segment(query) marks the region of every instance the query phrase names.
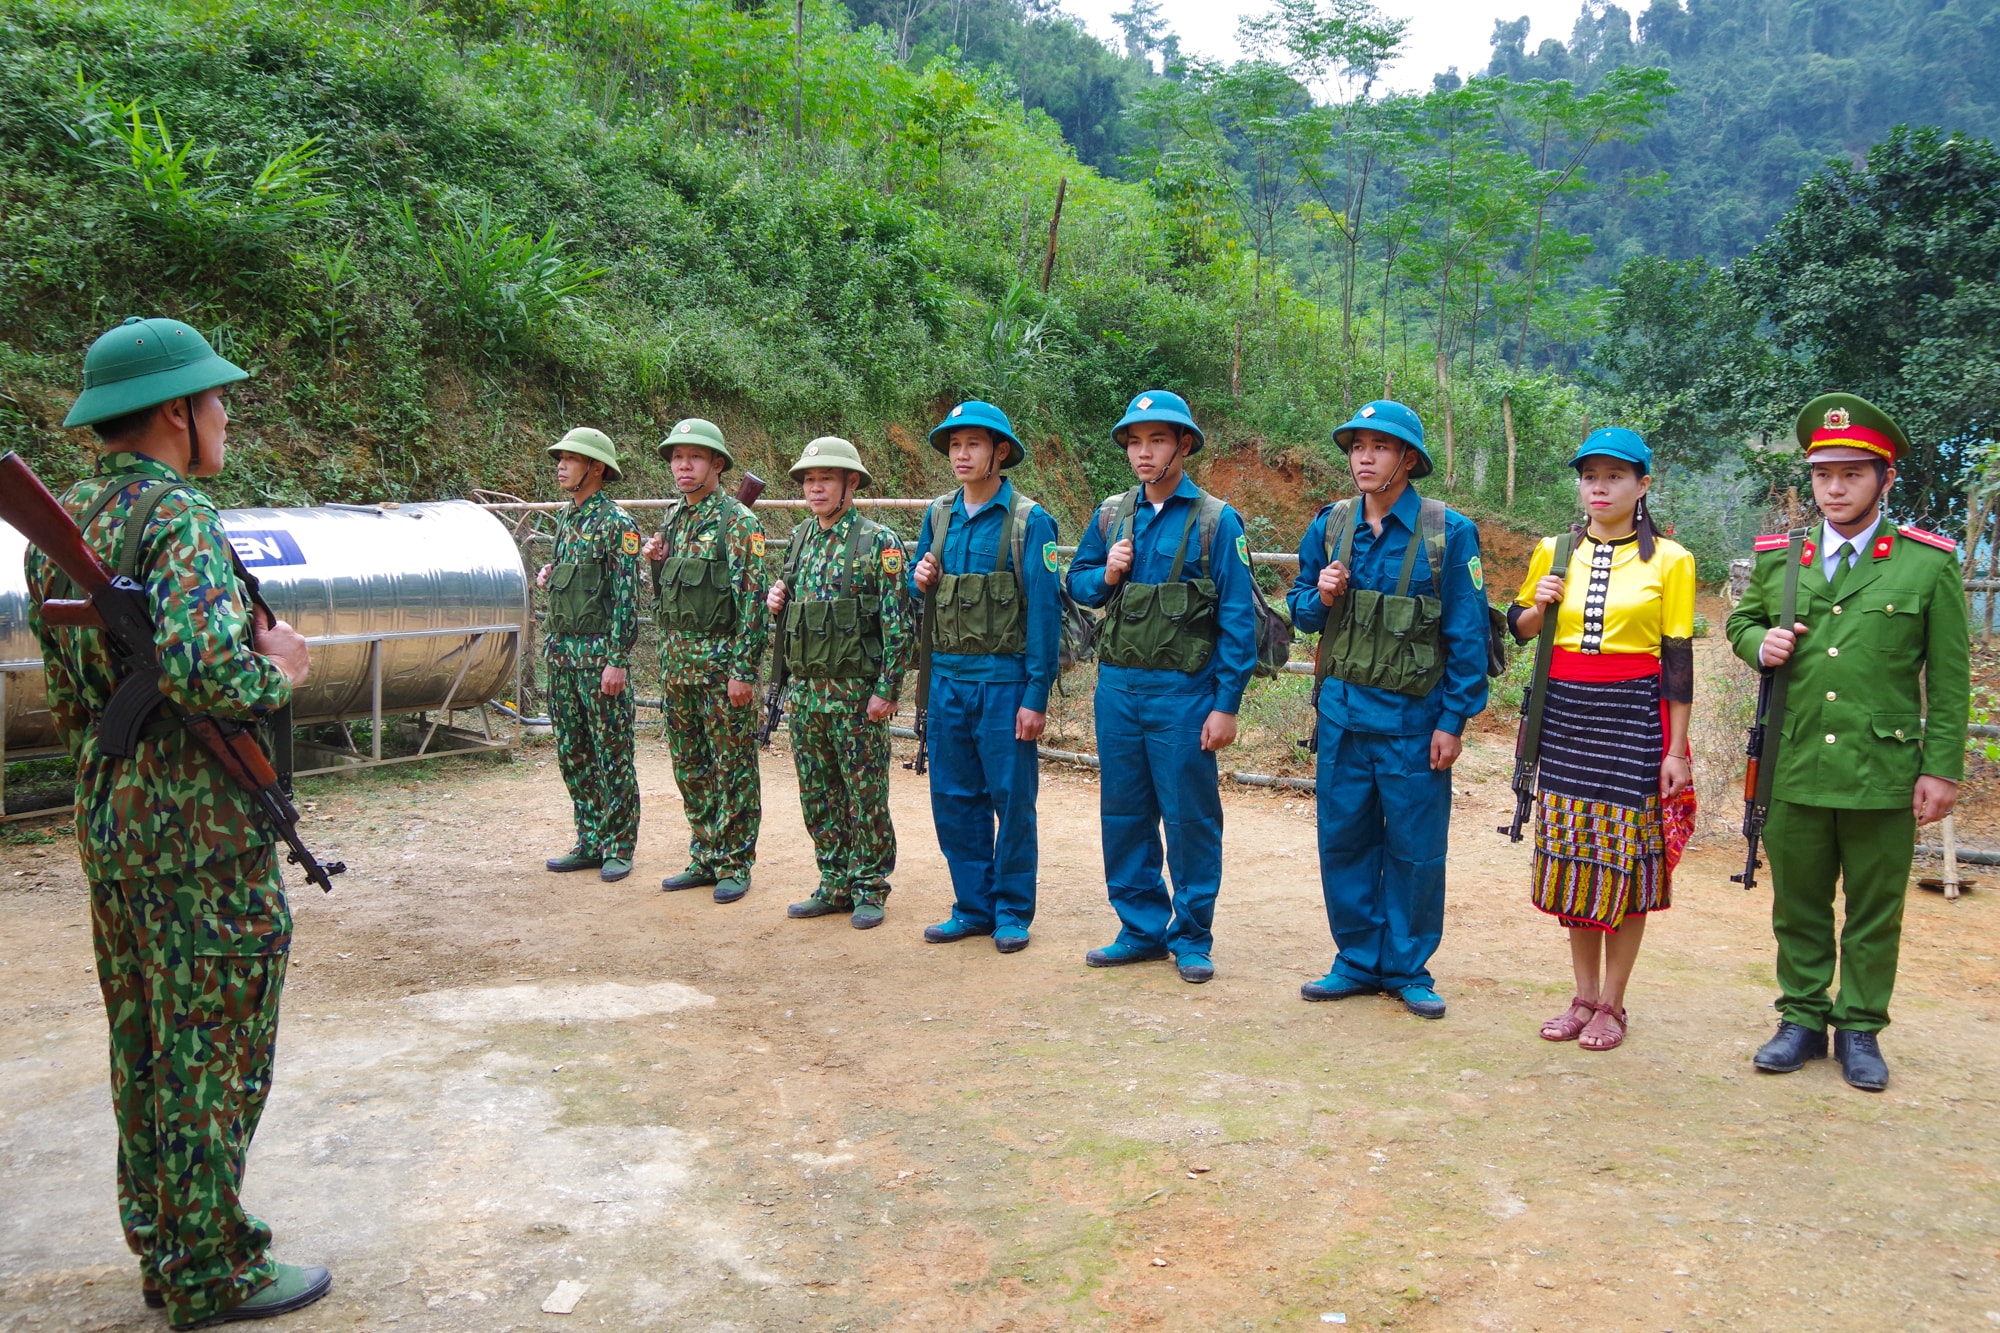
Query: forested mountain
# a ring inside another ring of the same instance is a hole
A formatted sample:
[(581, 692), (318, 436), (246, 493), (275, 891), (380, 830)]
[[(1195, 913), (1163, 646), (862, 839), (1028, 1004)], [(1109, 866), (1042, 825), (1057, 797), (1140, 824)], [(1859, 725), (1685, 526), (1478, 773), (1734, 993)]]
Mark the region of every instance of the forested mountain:
[(1591, 90), (1619, 66), (1663, 66), (1678, 90), (1648, 134), (1607, 150), (1604, 167), (1630, 176), (1660, 175), (1656, 191), (1606, 194), (1579, 204), (1571, 226), (1593, 235), (1602, 272), (1637, 254), (1725, 259), (1746, 253), (1770, 231), (1804, 181), (1833, 157), (1857, 161), (1896, 124), (1926, 125), (1990, 136), (2000, 124), (2000, 0), (1655, 0), (1636, 16), (1616, 4), (1586, 3), (1566, 44), (1551, 37), (1530, 50), (1528, 20), (1497, 24), (1489, 73), (1515, 79), (1567, 80)]

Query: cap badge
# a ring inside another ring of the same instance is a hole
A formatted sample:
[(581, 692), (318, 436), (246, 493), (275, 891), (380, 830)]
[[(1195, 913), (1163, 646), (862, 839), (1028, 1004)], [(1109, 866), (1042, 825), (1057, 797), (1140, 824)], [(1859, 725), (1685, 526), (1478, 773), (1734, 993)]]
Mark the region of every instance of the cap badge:
[(674, 429), (674, 433), (684, 433), (688, 430), (689, 422), (684, 420), (678, 423)]
[(1153, 406), (1153, 401), (1151, 397), (1142, 397), (1137, 402), (1136, 406), (1141, 410), (1148, 410)]
[(962, 416), (964, 410), (962, 406), (955, 406), (951, 411), (949, 415), (953, 418), (958, 418)]
[(820, 451), (818, 445), (816, 443), (808, 445), (805, 451), (806, 456), (817, 456)]
[(1365, 406), (1360, 411), (1359, 415), (1364, 418), (1372, 418), (1376, 413), (1376, 409), (1372, 406)]
[(1827, 411), (1825, 415), (1825, 425), (1827, 429), (1839, 430), (1848, 428), (1851, 424), (1851, 417), (1847, 409), (1841, 408), (1834, 408)]

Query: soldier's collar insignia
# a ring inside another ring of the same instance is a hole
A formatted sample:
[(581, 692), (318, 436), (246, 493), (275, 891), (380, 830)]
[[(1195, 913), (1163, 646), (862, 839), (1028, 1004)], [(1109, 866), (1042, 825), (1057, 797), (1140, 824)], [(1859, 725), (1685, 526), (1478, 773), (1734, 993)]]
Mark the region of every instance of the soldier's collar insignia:
[(1877, 536), (1873, 544), (1871, 552), (1872, 557), (1877, 560), (1885, 558), (1891, 554), (1894, 537), (1892, 532), (1884, 531)]
[(1149, 397), (1142, 397), (1136, 404), (1140, 410), (1149, 410), (1153, 404), (1153, 400)]
[(1849, 427), (1851, 423), (1851, 417), (1849, 411), (1844, 408), (1832, 408), (1825, 413), (1824, 422), (1826, 428), (1833, 430), (1843, 430)]
[(1801, 566), (1810, 567), (1814, 564), (1817, 554), (1816, 542), (1809, 540), (1803, 544), (1801, 555)]

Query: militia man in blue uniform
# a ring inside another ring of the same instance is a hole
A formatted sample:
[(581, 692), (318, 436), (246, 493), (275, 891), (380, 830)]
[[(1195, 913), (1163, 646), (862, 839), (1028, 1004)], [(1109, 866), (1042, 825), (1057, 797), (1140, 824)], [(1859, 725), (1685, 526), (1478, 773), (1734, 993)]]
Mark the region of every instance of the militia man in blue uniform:
[(918, 540), (911, 582), (918, 599), (936, 599), (926, 607), (929, 661), (926, 737), (934, 823), (956, 896), (950, 918), (925, 929), (924, 938), (936, 944), (990, 934), (1001, 953), (1027, 948), (1035, 904), (1038, 849), (1036, 814), (1038, 775), (1037, 743), (1045, 729), (1048, 696), (1059, 669), (1061, 612), (1055, 520), (1003, 475), (1026, 457), (1004, 411), (981, 401), (961, 403), (930, 433), (931, 446), (948, 457), (961, 488), (934, 501)]
[[(1181, 978), (1196, 984), (1212, 979), (1212, 922), (1222, 869), (1217, 753), (1235, 742), (1241, 700), (1256, 659), (1254, 592), (1243, 525), (1232, 508), (1201, 490), (1186, 474), (1185, 462), (1206, 443), (1183, 398), (1161, 389), (1136, 396), (1113, 431), (1140, 484), (1104, 501), (1081, 537), (1067, 587), (1078, 603), (1104, 609), (1094, 703), (1096, 739), (1102, 767), (1101, 828), (1108, 892), (1123, 927), (1114, 943), (1086, 954), (1089, 966), (1109, 967), (1174, 957)], [(1174, 888), (1170, 896), (1162, 875), (1161, 830)]]
[(1441, 1019), (1447, 1010), (1427, 965), (1442, 935), (1452, 767), (1461, 753), (1464, 726), (1487, 705), (1488, 620), (1476, 525), (1440, 502), (1421, 498), (1410, 483), (1432, 473), (1420, 417), (1403, 403), (1375, 400), (1335, 431), (1360, 495), (1323, 508), (1300, 542), (1300, 571), (1287, 599), (1298, 631), (1320, 633), (1316, 691), (1317, 807), (1322, 888), (1338, 956), (1326, 977), (1302, 986), (1302, 997), (1315, 1001), (1393, 994), (1418, 1018)]
[[(1877, 1035), (1888, 1023), (1916, 827), (1951, 813), (1962, 777), (1970, 684), (1967, 615), (1955, 542), (1935, 534), (1888, 523), (1882, 510), (1908, 439), (1893, 418), (1857, 396), (1833, 392), (1807, 403), (1796, 423), (1822, 522), (1797, 532), (1760, 537), (1751, 584), (1725, 627), (1737, 656), (1762, 669), (1791, 665), (1785, 715), (1766, 724), (1783, 727), (1764, 836), (1771, 867), (1780, 1023), (1753, 1059), (1759, 1071), (1787, 1074), (1828, 1053), (1827, 1027), (1836, 1029), (1834, 1046), (1846, 1082), (1863, 1091), (1882, 1091), (1890, 1078)], [(1792, 625), (1779, 624), (1787, 581), (1797, 596)], [(1844, 897), (1844, 919), (1835, 933), (1835, 886)]]

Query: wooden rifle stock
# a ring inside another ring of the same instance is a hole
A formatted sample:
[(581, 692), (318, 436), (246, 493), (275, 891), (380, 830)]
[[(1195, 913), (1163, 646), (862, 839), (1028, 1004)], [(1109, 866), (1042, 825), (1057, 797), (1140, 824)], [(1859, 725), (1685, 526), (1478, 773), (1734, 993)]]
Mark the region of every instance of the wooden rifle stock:
[[(114, 575), (89, 545), (74, 519), (14, 451), (0, 457), (0, 518), (16, 529), (89, 596), (89, 601), (53, 600), (43, 603), (44, 624), (102, 630), (122, 681), (100, 720), (99, 752), (112, 757), (132, 757), (141, 725), (156, 709), (165, 708), (201, 744), (229, 778), (249, 795), (259, 815), (290, 848), (290, 860), (302, 867), (309, 881), (331, 892), (330, 876), (345, 872), (344, 862), (320, 863), (297, 832), (297, 814), (279, 784), (279, 778), (248, 725), (190, 712), (158, 692), (157, 650), (146, 591), (135, 581)], [(248, 588), (260, 611), (270, 617), (252, 581)], [(104, 721), (115, 716), (125, 720), (106, 733)]]

